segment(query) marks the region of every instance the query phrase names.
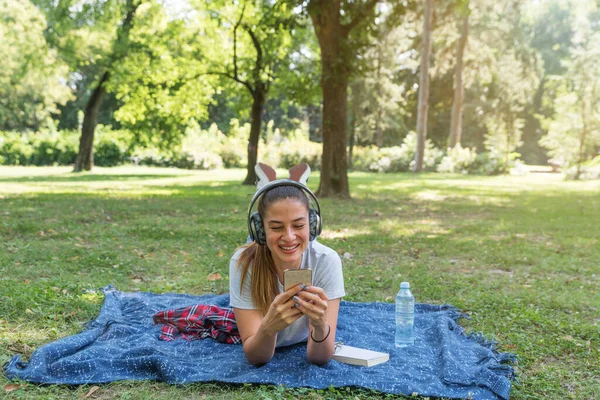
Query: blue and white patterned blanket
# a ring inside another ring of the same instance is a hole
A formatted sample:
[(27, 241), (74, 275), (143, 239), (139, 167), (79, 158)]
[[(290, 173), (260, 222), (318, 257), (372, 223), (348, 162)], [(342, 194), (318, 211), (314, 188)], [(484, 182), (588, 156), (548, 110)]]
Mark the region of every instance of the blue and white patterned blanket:
[(167, 342), (158, 340), (160, 327), (153, 324), (152, 315), (157, 311), (203, 303), (227, 307), (229, 302), (229, 295), (211, 295), (197, 296), (177, 294), (129, 293), (119, 291), (110, 286), (104, 289), (105, 299), (99, 316), (81, 333), (44, 345), (35, 351), (28, 362), (22, 362), (17, 355), (3, 367), (7, 377), (39, 383), (82, 384), (101, 383), (122, 380), (154, 380), (172, 383), (207, 382), (274, 384), (295, 387), (328, 388), (349, 386), (367, 388), (386, 393), (455, 398), (490, 399), (509, 399), (513, 369), (507, 362), (515, 360), (512, 354), (495, 352), (494, 344), (477, 335), (466, 335), (457, 323), (460, 313), (452, 306), (417, 304), (415, 322), (416, 341), (414, 346), (398, 350), (394, 348), (394, 305), (386, 303), (367, 303), (341, 302), (337, 339), (349, 345), (390, 353), (389, 362), (368, 368), (331, 361), (322, 368), (307, 363), (304, 344), (278, 349), (270, 363), (261, 367), (253, 367), (247, 362), (241, 345), (222, 344), (210, 339), (197, 341), (178, 340)]

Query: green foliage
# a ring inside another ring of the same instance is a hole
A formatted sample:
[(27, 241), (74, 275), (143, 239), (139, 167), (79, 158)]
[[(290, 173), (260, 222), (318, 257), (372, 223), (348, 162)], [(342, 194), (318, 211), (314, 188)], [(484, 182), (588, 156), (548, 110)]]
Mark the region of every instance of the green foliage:
[(556, 88), (554, 104), (557, 114), (553, 119), (546, 119), (545, 124), (549, 133), (540, 140), (541, 145), (547, 148), (554, 161), (559, 163), (566, 167), (576, 166), (575, 180), (581, 171), (581, 166), (598, 154), (600, 144), (600, 33), (596, 32), (585, 41), (571, 51), (571, 60), (564, 64), (569, 68), (562, 78), (556, 78), (549, 83)]
[(521, 156), (519, 153), (514, 152), (507, 154), (493, 150), (478, 154), (474, 162), (469, 167), (469, 172), (482, 175), (494, 175), (507, 174), (511, 169), (511, 168), (516, 166), (517, 159)]
[(303, 127), (290, 132), (284, 137), (280, 131), (276, 129), (273, 134), (272, 139), (265, 144), (266, 148), (264, 151), (268, 153), (275, 153), (279, 155), (279, 160), (276, 165), (282, 168), (288, 169), (300, 163), (308, 163), (313, 170), (319, 170), (321, 166), (321, 159), (322, 145), (319, 143), (311, 142), (308, 138), (308, 127)]
[(569, 168), (565, 171), (566, 178), (572, 180), (576, 179), (581, 180), (596, 180), (600, 179), (600, 155), (592, 160), (583, 164), (579, 171), (576, 166)]
[(98, 125), (95, 136), (94, 147), (94, 159), (95, 165), (107, 167), (117, 166), (129, 161), (135, 142), (135, 135), (126, 129), (115, 130), (108, 126)]
[[(159, 143), (140, 146), (135, 134), (125, 129), (115, 130), (108, 126), (99, 125), (96, 131), (94, 159), (97, 166), (108, 167), (131, 163), (139, 165), (205, 170), (225, 168), (245, 168), (247, 161), (247, 139), (250, 128), (249, 123), (242, 124), (236, 119), (232, 119), (227, 132), (220, 131), (215, 124), (204, 130), (194, 120), (190, 122), (180, 143), (167, 149), (162, 148)], [(79, 145), (79, 132), (47, 129), (34, 133), (0, 132), (0, 165), (70, 165), (74, 163)], [(265, 136), (259, 140), (259, 160), (275, 167), (287, 169), (299, 163), (308, 163), (314, 171), (321, 169), (322, 144), (310, 141), (308, 137), (308, 127), (304, 125), (290, 132), (283, 132), (274, 126), (271, 120), (267, 125)], [(456, 147), (446, 154), (435, 146), (428, 140), (425, 155), (425, 166), (427, 171), (472, 173), (477, 174), (492, 175), (508, 172), (520, 154), (511, 152), (508, 161), (502, 152), (492, 151), (477, 155), (474, 149)], [(411, 131), (405, 138), (401, 146), (378, 148), (374, 146), (355, 146), (354, 151), (354, 163), (353, 170), (369, 172), (407, 172), (413, 169), (416, 134)]]
[(25, 133), (13, 132), (0, 132), (0, 157), (3, 165), (36, 165), (40, 166), (57, 165), (67, 165), (74, 162), (76, 156), (77, 138), (75, 132), (57, 132), (49, 130), (38, 132), (29, 132)]
[[(355, 147), (353, 156), (354, 169), (358, 171), (373, 172), (403, 172), (412, 171), (414, 164), (415, 153), (417, 137), (416, 132), (410, 131), (404, 139), (401, 146), (379, 148), (373, 147)], [(425, 171), (435, 171), (435, 168), (442, 158), (443, 152), (435, 147), (431, 140), (426, 141), (423, 167)]]
[(0, 87), (0, 130), (13, 130), (24, 131), (28, 129), (37, 129), (58, 112), (58, 106), (64, 104), (71, 99), (70, 90), (66, 83), (68, 71), (66, 65), (58, 59), (56, 52), (49, 47), (44, 37), (44, 32), (47, 26), (44, 16), (29, 0), (2, 0), (0, 4)]
[[(57, 131), (50, 129), (45, 129), (40, 131), (23, 133), (15, 132), (0, 132), (0, 165), (33, 165), (37, 166), (66, 165), (74, 164), (78, 151), (80, 132), (68, 130), (64, 131)], [(133, 135), (126, 130), (113, 130), (108, 127), (100, 125), (97, 130), (95, 137), (95, 146), (96, 150), (94, 154), (95, 163), (100, 166), (114, 166), (122, 164), (129, 160)]]
[(195, 39), (195, 32), (185, 26), (182, 21), (170, 18), (165, 8), (160, 3), (146, 2), (138, 8), (135, 14), (136, 22), (129, 35), (125, 52), (126, 56), (113, 66), (112, 78), (106, 88), (124, 104), (115, 113), (115, 118), (125, 127), (137, 133), (136, 138), (142, 144), (150, 143), (166, 148), (179, 144), (189, 121), (205, 119), (208, 115), (207, 107), (214, 93), (214, 77), (206, 74), (207, 66), (202, 59), (196, 59), (196, 50), (192, 45)]
[(464, 148), (459, 144), (453, 148), (449, 149), (446, 154), (442, 159), (440, 163), (436, 168), (437, 172), (446, 173), (468, 173), (471, 169), (470, 168), (477, 159), (476, 148)]

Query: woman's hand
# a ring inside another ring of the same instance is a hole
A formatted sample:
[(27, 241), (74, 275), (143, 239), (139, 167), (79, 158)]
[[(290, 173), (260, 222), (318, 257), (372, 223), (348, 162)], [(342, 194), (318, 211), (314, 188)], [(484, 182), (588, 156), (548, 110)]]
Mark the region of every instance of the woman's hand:
[(259, 310), (234, 308), (235, 316), (239, 332), (242, 339), (243, 347), (247, 358), (250, 363), (257, 366), (262, 365), (270, 361), (274, 354), (278, 332), (284, 329), (303, 315), (293, 301), (293, 296), (301, 290), (299, 285), (276, 296), (269, 308), (265, 316)]
[(299, 311), (310, 319), (310, 324), (314, 327), (320, 330), (327, 329), (328, 325), (326, 316), (329, 300), (323, 289), (315, 286), (306, 286), (299, 294), (295, 295), (292, 299), (298, 306)]
[(298, 285), (282, 293), (275, 297), (268, 310), (262, 322), (262, 326), (265, 331), (271, 334), (274, 334), (284, 329), (300, 318), (303, 314), (296, 305), (293, 297), (301, 290), (300, 285)]

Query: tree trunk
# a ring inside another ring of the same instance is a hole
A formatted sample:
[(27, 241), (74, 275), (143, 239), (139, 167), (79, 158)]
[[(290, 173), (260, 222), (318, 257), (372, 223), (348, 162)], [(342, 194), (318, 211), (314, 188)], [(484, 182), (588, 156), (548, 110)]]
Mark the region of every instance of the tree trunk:
[(258, 160), (258, 144), (260, 136), (262, 121), (262, 113), (267, 91), (263, 83), (257, 83), (256, 87), (253, 94), (253, 101), (251, 113), (251, 129), (248, 143), (247, 156), (248, 160), (247, 167), (247, 175), (243, 183), (245, 185), (255, 185), (257, 177), (254, 168)]
[(322, 197), (335, 197), (350, 198), (347, 171), (347, 93), (349, 74), (348, 63), (343, 60), (349, 53), (342, 51), (347, 41), (349, 32), (341, 25), (340, 6), (340, 1), (329, 1), (310, 4), (309, 11), (320, 47), (322, 68), (321, 85), (323, 96), (323, 138), (322, 161), (319, 187), (316, 195)]
[(107, 70), (103, 75), (95, 89), (94, 89), (86, 106), (84, 115), (78, 155), (75, 162), (74, 172), (80, 172), (84, 170), (89, 171), (93, 168), (94, 163), (93, 158), (93, 146), (95, 130), (99, 112), (106, 90), (104, 85), (108, 81), (109, 75)]
[(354, 83), (350, 85), (352, 98), (351, 99), (352, 110), (351, 111), (351, 120), (349, 140), (348, 159), (348, 167), (351, 168), (353, 167), (353, 152), (355, 143), (356, 133), (356, 128), (359, 111), (360, 95), (360, 86), (356, 80)]
[(432, 19), (433, 13), (433, 0), (425, 0), (424, 17), (421, 52), (420, 75), (417, 124), (417, 146), (415, 154), (415, 163), (414, 172), (423, 172), (423, 164), (427, 132), (427, 128), (429, 89), (429, 70), (431, 47)]
[(376, 81), (376, 91), (375, 95), (376, 109), (376, 123), (375, 130), (376, 142), (376, 146), (380, 148), (383, 147), (383, 131), (381, 126), (381, 122), (382, 110), (380, 98), (382, 89), (380, 80), (381, 78), (382, 60), (383, 56), (382, 54), (386, 44), (385, 45), (385, 39), (382, 44), (377, 46), (378, 55), (377, 58)]
[(451, 122), (449, 144), (449, 148), (453, 148), (458, 144), (460, 146), (462, 134), (462, 118), (463, 110), (464, 88), (463, 79), (464, 61), (464, 52), (467, 42), (469, 25), (468, 18), (468, 13), (464, 17), (461, 31), (461, 35), (458, 41), (457, 48), (455, 72), (454, 91), (454, 97), (451, 116)]
[(576, 173), (574, 179), (579, 181), (581, 174), (581, 166), (583, 162), (585, 148), (585, 144), (587, 133), (587, 116), (586, 109), (585, 100), (580, 101), (580, 106), (582, 121), (582, 129), (581, 134), (579, 140), (579, 145), (577, 161), (576, 169)]
[[(317, 192), (319, 197), (329, 197), (333, 196), (345, 198), (350, 198), (347, 174), (347, 157), (346, 153), (347, 143), (347, 90), (348, 80), (347, 76), (339, 76), (332, 79), (323, 79), (322, 83), (323, 95), (323, 143), (320, 187)], [(333, 69), (331, 65), (323, 66), (323, 70), (329, 77)]]
[(513, 116), (511, 111), (507, 106), (506, 115), (506, 123), (507, 127), (506, 132), (507, 135), (506, 140), (505, 155), (504, 174), (508, 174), (509, 170), (509, 166), (511, 147), (511, 140), (515, 134), (515, 130)]

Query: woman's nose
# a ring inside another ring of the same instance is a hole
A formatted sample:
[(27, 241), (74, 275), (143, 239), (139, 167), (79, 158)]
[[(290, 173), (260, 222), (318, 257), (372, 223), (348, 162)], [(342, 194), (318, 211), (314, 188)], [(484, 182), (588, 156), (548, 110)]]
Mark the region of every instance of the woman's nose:
[(284, 238), (287, 239), (293, 238), (294, 234), (293, 228), (291, 227), (287, 227), (289, 228), (284, 228)]

